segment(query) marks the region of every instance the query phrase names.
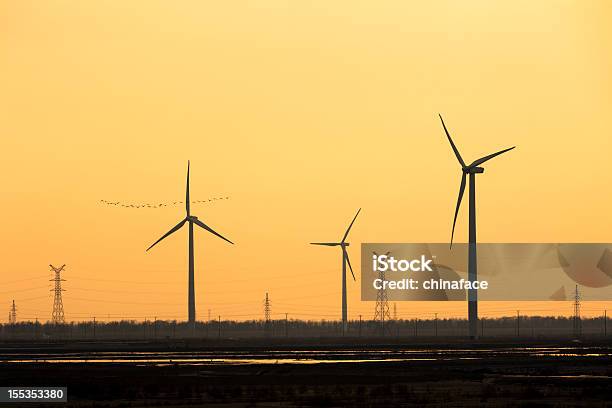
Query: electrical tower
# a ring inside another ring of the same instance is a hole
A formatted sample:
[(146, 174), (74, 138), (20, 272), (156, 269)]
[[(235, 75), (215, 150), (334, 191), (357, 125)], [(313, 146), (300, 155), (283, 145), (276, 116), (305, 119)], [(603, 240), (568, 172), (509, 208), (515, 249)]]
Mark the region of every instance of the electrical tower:
[(15, 302), (13, 299), (9, 314), (9, 324), (16, 324), (17, 320), (17, 312), (15, 304)]
[(577, 284), (575, 288), (574, 302), (574, 306), (573, 327), (573, 334), (575, 338), (579, 338), (581, 335), (581, 329), (580, 304), (580, 300), (581, 300)]
[(271, 306), (269, 298), (267, 291), (266, 294), (264, 302), (264, 319), (267, 325), (270, 321), (271, 309)]
[(271, 317), (271, 306), (269, 298), (267, 291), (266, 294), (264, 302), (264, 311), (265, 329), (266, 335), (269, 334)]
[(393, 320), (396, 321), (397, 321), (397, 306), (396, 302), (394, 302), (393, 307)]
[(60, 273), (65, 269), (65, 264), (58, 268), (51, 265), (49, 265), (55, 273), (54, 279), (49, 280), (54, 282), (54, 289), (50, 289), (54, 292), (54, 300), (52, 316), (52, 323), (57, 324), (61, 324), (65, 323), (64, 312), (62, 298), (62, 291), (64, 291), (61, 287), (61, 282), (66, 280), (61, 279)]
[[(383, 336), (385, 333), (385, 320), (389, 320), (391, 319), (388, 301), (388, 298), (386, 288), (385, 290), (383, 285), (377, 292), (377, 296), (375, 308), (375, 312), (374, 321), (380, 321), (381, 333)], [(378, 278), (384, 281), (385, 279), (385, 271), (379, 271)], [(384, 255), (389, 255), (390, 252), (388, 252)], [(378, 255), (375, 251), (373, 255)]]

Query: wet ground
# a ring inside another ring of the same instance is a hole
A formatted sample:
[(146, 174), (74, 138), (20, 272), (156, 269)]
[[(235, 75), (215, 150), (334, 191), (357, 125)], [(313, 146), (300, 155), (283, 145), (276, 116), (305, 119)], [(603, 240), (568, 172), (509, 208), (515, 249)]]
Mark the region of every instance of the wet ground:
[(260, 344), (234, 342), (206, 344), (196, 342), (127, 344), (123, 343), (0, 344), (0, 386), (52, 385), (68, 387), (69, 406), (261, 406), (521, 406), (612, 406), (612, 345), (604, 342), (534, 342), (521, 346), (500, 342), (453, 342), (429, 344), (379, 344), (342, 339), (333, 344), (319, 344), (315, 341)]

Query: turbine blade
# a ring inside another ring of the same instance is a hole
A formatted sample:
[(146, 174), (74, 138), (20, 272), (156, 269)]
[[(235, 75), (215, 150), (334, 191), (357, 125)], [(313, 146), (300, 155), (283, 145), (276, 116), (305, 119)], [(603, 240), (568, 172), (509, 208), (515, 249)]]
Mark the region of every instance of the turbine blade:
[(346, 239), (349, 233), (352, 226), (355, 221), (361, 210), (361, 208), (360, 207), (353, 219), (345, 233), (341, 241), (342, 242), (344, 242)]
[(466, 165), (460, 154), (453, 141), (446, 127), (442, 117), (440, 113), (439, 115), (440, 119), (442, 123), (443, 127), (448, 139), (455, 154), (462, 167), (466, 167)]
[(454, 236), (454, 231), (458, 214), (465, 189), (466, 183), (466, 175), (465, 171), (462, 175), (461, 181), (456, 208), (454, 216), (452, 231), (451, 236), (450, 246), (452, 249), (452, 245)]
[(309, 243), (312, 245), (335, 246), (339, 246), (341, 244), (339, 243), (332, 243), (314, 242)]
[(188, 169), (187, 173), (186, 190), (186, 198), (185, 202), (186, 206), (186, 211), (188, 217), (190, 214), (190, 184), (189, 180), (190, 170), (190, 162), (188, 159)]
[(193, 219), (193, 222), (199, 226), (213, 234), (226, 241), (232, 244), (234, 244), (233, 242), (226, 238), (221, 235), (205, 224), (201, 221), (197, 219)]
[(476, 160), (468, 167), (473, 167), (478, 166), (491, 159), (495, 157), (511, 150), (515, 148), (517, 146), (513, 146), (513, 147), (505, 149), (495, 153), (486, 156)]
[(187, 220), (186, 218), (185, 218), (174, 227), (165, 234), (151, 245), (151, 246), (146, 249), (146, 251), (150, 250), (153, 247), (158, 243), (168, 236), (175, 232), (183, 226)]
[(348, 253), (348, 252), (343, 246), (343, 253), (344, 255), (350, 270), (354, 281), (356, 281), (355, 275), (354, 275), (352, 267), (350, 261)]

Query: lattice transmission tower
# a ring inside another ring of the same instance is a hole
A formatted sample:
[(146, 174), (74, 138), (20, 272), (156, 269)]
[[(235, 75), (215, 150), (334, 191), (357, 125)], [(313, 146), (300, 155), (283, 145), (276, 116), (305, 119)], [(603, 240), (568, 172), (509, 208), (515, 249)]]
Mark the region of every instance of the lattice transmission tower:
[[(385, 321), (391, 320), (390, 310), (389, 308), (387, 291), (383, 287), (377, 291), (377, 296), (375, 308), (375, 313), (374, 320), (380, 322), (381, 334), (385, 335)], [(385, 271), (379, 271), (378, 278), (385, 282)], [(384, 255), (388, 256), (391, 252), (388, 252)], [(377, 252), (373, 252), (373, 254), (378, 256)]]
[(54, 292), (54, 301), (52, 315), (52, 323), (57, 324), (61, 324), (65, 323), (64, 312), (62, 298), (62, 292), (65, 290), (61, 288), (61, 282), (66, 281), (61, 278), (61, 273), (64, 269), (66, 265), (65, 264), (58, 268), (50, 264), (50, 266), (55, 275), (54, 279), (49, 280), (54, 283), (54, 289), (50, 289)]
[(575, 338), (580, 338), (582, 330), (581, 321), (580, 311), (581, 305), (581, 299), (578, 287), (578, 285), (575, 286), (574, 303), (573, 329), (573, 334)]
[(12, 302), (12, 305), (9, 312), (9, 324), (16, 324), (17, 320), (17, 311), (14, 299)]
[(266, 335), (269, 334), (270, 329), (271, 317), (271, 305), (269, 297), (267, 291), (265, 296), (264, 303), (264, 313), (265, 329)]
[(264, 303), (264, 319), (266, 323), (269, 323), (271, 318), (271, 305), (269, 297), (267, 291), (266, 293)]

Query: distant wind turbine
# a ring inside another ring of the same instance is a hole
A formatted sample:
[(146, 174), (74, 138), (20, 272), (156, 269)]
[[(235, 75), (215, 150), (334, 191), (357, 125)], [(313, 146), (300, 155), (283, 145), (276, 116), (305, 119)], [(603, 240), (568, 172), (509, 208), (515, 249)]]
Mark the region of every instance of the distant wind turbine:
[(347, 229), (341, 241), (339, 242), (313, 242), (312, 245), (333, 246), (340, 246), (342, 251), (342, 327), (343, 335), (346, 331), (347, 325), (347, 304), (346, 281), (346, 265), (348, 264), (349, 267), (354, 280), (356, 280), (350, 261), (347, 248), (351, 243), (346, 242), (349, 232), (361, 210), (361, 207), (357, 212)]
[[(452, 139), (446, 127), (441, 115), (439, 115), (444, 130), (456, 157), (462, 168), (462, 174), (457, 202), (454, 217), (450, 243), (451, 249), (454, 236), (454, 231), (458, 214), (466, 185), (466, 178), (469, 174), (469, 243), (468, 266), (468, 279), (471, 283), (477, 280), (477, 260), (476, 237), (476, 214), (475, 175), (484, 172), (484, 168), (479, 166), (489, 160), (515, 148), (514, 146), (483, 157), (474, 161), (470, 165), (466, 165)], [(468, 308), (469, 336), (472, 338), (477, 338), (478, 310), (477, 305), (477, 289), (468, 289)]]
[(195, 323), (196, 318), (195, 303), (194, 274), (194, 224), (206, 230), (220, 238), (232, 244), (234, 243), (218, 233), (190, 213), (190, 185), (189, 176), (190, 164), (188, 160), (188, 166), (186, 188), (186, 198), (185, 202), (186, 206), (186, 217), (150, 246), (146, 251), (148, 251), (158, 243), (173, 233), (179, 230), (185, 223), (189, 224), (189, 250), (188, 291), (188, 319), (189, 323)]

